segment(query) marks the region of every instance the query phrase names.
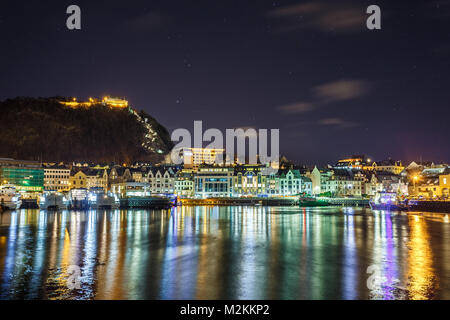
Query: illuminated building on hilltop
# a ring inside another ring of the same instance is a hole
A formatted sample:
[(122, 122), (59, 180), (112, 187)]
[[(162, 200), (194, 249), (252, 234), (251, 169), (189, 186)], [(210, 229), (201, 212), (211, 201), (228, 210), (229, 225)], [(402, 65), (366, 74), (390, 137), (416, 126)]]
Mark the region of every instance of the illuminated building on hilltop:
[(122, 108), (120, 109), (128, 108), (128, 101), (124, 99), (115, 97), (105, 96), (103, 99), (91, 98), (90, 97), (88, 101), (77, 101), (77, 98), (72, 98), (72, 100), (70, 101), (59, 101), (59, 103), (72, 108), (85, 107), (90, 107), (93, 105), (101, 104), (112, 108)]

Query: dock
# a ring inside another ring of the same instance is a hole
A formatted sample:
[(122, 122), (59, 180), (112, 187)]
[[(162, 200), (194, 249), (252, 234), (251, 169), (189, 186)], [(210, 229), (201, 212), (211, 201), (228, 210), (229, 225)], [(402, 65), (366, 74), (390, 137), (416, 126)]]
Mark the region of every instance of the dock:
[(238, 206), (247, 205), (252, 206), (256, 205), (267, 206), (291, 206), (298, 205), (299, 201), (298, 198), (277, 198), (245, 197), (229, 197), (227, 198), (218, 198), (196, 199), (187, 198), (185, 199), (179, 199), (179, 203), (184, 206)]
[(409, 210), (412, 211), (423, 211), (436, 212), (449, 213), (450, 211), (450, 201), (448, 200), (410, 200), (408, 203)]

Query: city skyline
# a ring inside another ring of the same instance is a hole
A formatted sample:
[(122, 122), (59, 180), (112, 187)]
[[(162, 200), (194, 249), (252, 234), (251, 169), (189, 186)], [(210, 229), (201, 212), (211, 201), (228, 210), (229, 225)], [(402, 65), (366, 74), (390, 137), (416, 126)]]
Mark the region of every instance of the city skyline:
[(443, 148), (440, 139), (445, 136), (450, 96), (444, 85), (450, 80), (448, 32), (449, 1), (440, 1), (397, 3), (378, 1), (382, 15), (382, 30), (367, 30), (366, 25), (368, 1), (343, 1), (337, 6), (331, 1), (284, 1), (232, 2), (212, 4), (204, 1), (189, 3), (132, 1), (125, 7), (114, 3), (78, 1), (82, 14), (82, 30), (67, 30), (66, 25), (68, 3), (50, 4), (33, 3), (19, 4), (7, 1), (0, 5), (0, 34), (8, 49), (0, 53), (3, 72), (0, 100), (20, 96), (71, 96), (84, 97), (109, 95), (126, 97), (135, 108), (145, 110), (171, 131), (177, 128), (190, 128), (194, 120), (202, 120), (206, 127), (222, 129), (241, 127), (280, 128), (280, 153), (297, 162), (325, 164), (328, 158), (338, 159), (348, 155), (364, 153), (375, 159), (386, 158), (443, 162), (450, 160), (450, 151)]

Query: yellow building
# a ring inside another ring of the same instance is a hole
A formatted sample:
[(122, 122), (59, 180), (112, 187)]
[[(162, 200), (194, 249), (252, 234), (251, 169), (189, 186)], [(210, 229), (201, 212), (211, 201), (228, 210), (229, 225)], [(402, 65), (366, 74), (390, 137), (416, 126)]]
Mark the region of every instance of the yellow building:
[(401, 173), (405, 168), (402, 163), (401, 161), (397, 161), (390, 159), (386, 160), (385, 160), (377, 162), (372, 164), (373, 168), (373, 170), (380, 172), (387, 172), (392, 173), (397, 175)]
[(436, 198), (441, 196), (441, 189), (439, 184), (439, 180), (440, 180), (438, 176), (430, 177), (419, 176), (415, 176), (413, 179), (413, 183), (410, 187), (409, 193), (414, 196), (421, 197), (428, 199)]
[(81, 170), (77, 172), (70, 175), (69, 182), (70, 189), (83, 188), (87, 188), (87, 178), (86, 174), (82, 171)]
[(266, 193), (267, 176), (263, 175), (262, 172), (263, 167), (259, 166), (249, 165), (236, 166), (233, 178), (233, 196), (257, 196)]
[(86, 169), (84, 170), (73, 171), (69, 179), (69, 183), (70, 189), (81, 188), (88, 188), (86, 189), (95, 188), (102, 188), (105, 190), (107, 189), (108, 181), (108, 175), (105, 169), (99, 170)]
[(439, 178), (439, 185), (441, 193), (441, 196), (447, 198), (449, 197), (450, 183), (450, 174), (446, 174), (448, 175), (440, 175)]

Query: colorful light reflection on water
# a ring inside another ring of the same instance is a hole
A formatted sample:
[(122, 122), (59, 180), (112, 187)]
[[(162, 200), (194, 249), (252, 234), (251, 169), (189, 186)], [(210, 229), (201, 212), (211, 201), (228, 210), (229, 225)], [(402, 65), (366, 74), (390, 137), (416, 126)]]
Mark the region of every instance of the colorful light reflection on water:
[[(398, 213), (346, 208), (240, 207), (183, 207), (170, 210), (91, 211), (81, 212), (64, 211), (56, 213), (33, 210), (7, 212), (0, 215), (0, 299), (268, 299), (450, 299), (450, 226), (448, 216), (440, 214)], [(68, 290), (67, 283), (71, 265), (80, 266), (80, 289)], [(370, 266), (378, 271), (375, 284), (369, 285), (369, 278), (375, 274), (367, 271)]]

